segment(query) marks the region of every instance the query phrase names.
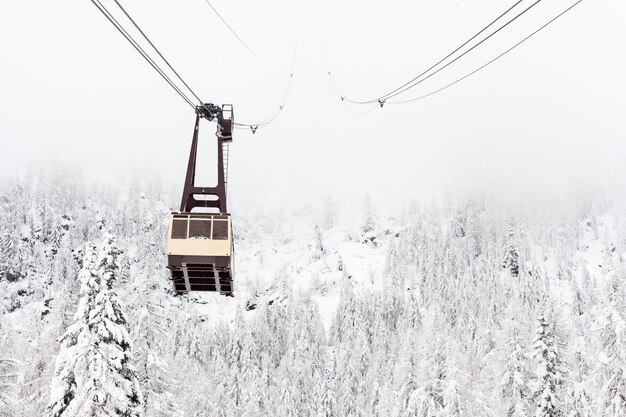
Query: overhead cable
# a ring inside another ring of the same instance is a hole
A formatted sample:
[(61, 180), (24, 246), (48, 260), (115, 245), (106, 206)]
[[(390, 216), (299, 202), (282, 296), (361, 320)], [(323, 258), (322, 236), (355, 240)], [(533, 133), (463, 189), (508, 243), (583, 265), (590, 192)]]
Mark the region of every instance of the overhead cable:
[(376, 66), (382, 62), (387, 61), (397, 55), (409, 46), (415, 42), (435, 27), (440, 23), (460, 6), (465, 0), (459, 0), (439, 17), (439, 18), (432, 23), (426, 28), (413, 37), (407, 42), (399, 48), (392, 54), (381, 60), (377, 64), (373, 65)]
[(291, 90), (295, 67), (298, 47), (297, 40), (294, 46), (293, 58), (292, 59), (291, 71), (290, 71), (286, 88), (280, 103), (278, 107), (275, 111), (263, 120), (255, 123), (243, 123), (235, 122), (234, 124), (236, 129), (249, 129), (253, 134), (258, 130), (256, 129), (262, 128), (270, 124), (277, 119), (280, 114), (283, 110), (286, 104), (289, 95)]
[(482, 34), (521, 3), (524, 0), (519, 0), (511, 6), (505, 11), (474, 35), (464, 42), (458, 47), (437, 62), (426, 70), (399, 87), (384, 95), (373, 99), (361, 101), (356, 101), (344, 96), (343, 99), (355, 104), (366, 104), (377, 103), (379, 99), (387, 97), (412, 83), (442, 63)]
[(131, 22), (149, 44), (159, 56), (166, 64), (184, 85), (201, 104), (204, 103), (193, 90), (189, 86), (184, 80), (172, 66), (167, 59), (163, 56), (159, 50), (152, 42), (138, 25), (135, 21), (127, 12), (118, 0), (114, 0), (117, 6), (121, 9), (124, 14)]
[(258, 58), (256, 54), (243, 40), (222, 16), (217, 9), (213, 6), (209, 0), (204, 0), (207, 5), (211, 8), (218, 17), (226, 26), (231, 32), (248, 51), (253, 55)]
[(424, 95), (410, 99), (399, 101), (389, 101), (388, 104), (402, 104), (417, 101), (426, 98), (442, 91), (462, 81), (483, 69), (504, 56), (528, 40), (548, 26), (582, 2), (584, 0), (578, 0), (573, 4), (542, 26), (520, 41), (494, 58), (486, 63), (460, 78), (438, 89)]
[(535, 2), (504, 24), (503, 25), (466, 51), (435, 71), (423, 78), (411, 84), (400, 89), (396, 89), (393, 93), (389, 93), (377, 100), (379, 103), (403, 93), (411, 89), (434, 76), (456, 62), (475, 49), (491, 38), (541, 2), (543, 0), (536, 0)]
[(155, 70), (192, 108), (196, 107), (189, 97), (183, 93), (179, 87), (175, 84), (146, 52), (123, 27), (108, 10), (99, 0), (91, 0), (96, 7), (122, 35)]
[(345, 96), (335, 81), (332, 75), (328, 60), (328, 56), (325, 44), (325, 40), (326, 39), (322, 38), (322, 47), (324, 58), (325, 68), (331, 85), (336, 94), (339, 95), (342, 102), (348, 110), (354, 113), (359, 114), (363, 114), (368, 113), (376, 109), (379, 105), (374, 105), (373, 107), (363, 110), (356, 110), (345, 100)]

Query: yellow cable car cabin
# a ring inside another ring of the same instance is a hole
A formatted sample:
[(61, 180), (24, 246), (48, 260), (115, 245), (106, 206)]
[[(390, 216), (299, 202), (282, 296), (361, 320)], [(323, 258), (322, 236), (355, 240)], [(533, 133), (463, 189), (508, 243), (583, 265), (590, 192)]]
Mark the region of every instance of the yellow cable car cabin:
[[(195, 126), (180, 210), (171, 214), (168, 233), (168, 267), (177, 294), (185, 294), (192, 291), (218, 292), (225, 295), (232, 295), (234, 288), (234, 249), (231, 216), (227, 211), (226, 194), (228, 160), (228, 146), (232, 139), (233, 117), (232, 105), (216, 106), (209, 103), (197, 107)], [(216, 187), (201, 187), (195, 185), (195, 181), (199, 124), (201, 117), (210, 120), (217, 119), (218, 125), (217, 131), (218, 181)]]
[(172, 213), (169, 226), (168, 245), (168, 262), (176, 292), (182, 294), (192, 291), (204, 291), (219, 292), (227, 295), (233, 293), (233, 244), (231, 218), (228, 214), (192, 213)]

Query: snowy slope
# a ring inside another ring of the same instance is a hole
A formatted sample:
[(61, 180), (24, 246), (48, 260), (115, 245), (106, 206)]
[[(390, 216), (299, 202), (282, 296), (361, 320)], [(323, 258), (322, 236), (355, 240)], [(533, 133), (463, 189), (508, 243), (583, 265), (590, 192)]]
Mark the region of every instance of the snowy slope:
[(596, 210), (581, 210), (576, 202), (548, 213), (513, 211), (498, 202), (459, 201), (450, 206), (408, 210), (393, 218), (368, 212), (343, 216), (313, 209), (279, 213), (248, 210), (233, 214), (236, 240), (236, 295), (231, 298), (209, 293), (174, 297), (165, 267), (165, 233), (171, 202), (164, 194), (152, 190), (136, 200), (137, 190), (116, 191), (106, 188), (84, 198), (79, 184), (43, 188), (41, 180), (31, 179), (26, 185), (10, 184), (1, 189), (0, 330), (0, 415), (43, 415), (49, 401), (51, 381), (56, 381), (54, 362), (61, 348), (57, 340), (75, 319), (84, 241), (99, 242), (107, 229), (117, 235), (122, 253), (114, 287), (126, 312), (146, 415), (322, 415), (326, 416), (377, 415), (471, 416), (530, 415), (554, 406), (568, 415), (620, 415), (625, 385), (626, 354), (625, 305), (626, 214), (618, 201)]

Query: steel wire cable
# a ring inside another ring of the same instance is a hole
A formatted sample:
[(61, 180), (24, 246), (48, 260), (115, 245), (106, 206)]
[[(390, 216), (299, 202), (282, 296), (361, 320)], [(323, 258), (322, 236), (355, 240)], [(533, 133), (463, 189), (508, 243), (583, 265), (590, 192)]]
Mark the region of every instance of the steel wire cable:
[(392, 54), (374, 64), (373, 67), (377, 66), (383, 62), (385, 62), (392, 58), (396, 56), (405, 49), (418, 40), (427, 33), (435, 27), (440, 23), (460, 6), (465, 0), (459, 0), (443, 14), (436, 20), (432, 23), (425, 29), (420, 32), (399, 48)]
[(291, 70), (289, 74), (289, 77), (285, 91), (282, 98), (281, 103), (275, 111), (269, 116), (263, 120), (259, 122), (255, 123), (243, 123), (235, 122), (234, 125), (236, 129), (250, 129), (254, 134), (258, 128), (262, 128), (270, 124), (277, 119), (280, 114), (283, 110), (286, 104), (289, 94), (291, 90), (295, 67), (296, 61), (297, 51), (298, 47), (296, 41), (296, 45), (294, 47)]
[(573, 4), (536, 30), (508, 49), (486, 63), (460, 78), (438, 89), (424, 95), (410, 99), (399, 101), (389, 101), (388, 104), (403, 104), (420, 100), (438, 93), (462, 81), (485, 68), (494, 62), (506, 55), (531, 38), (568, 12), (584, 0), (578, 0)]
[(345, 100), (345, 96), (335, 81), (332, 75), (332, 72), (329, 67), (327, 52), (325, 45), (325, 40), (323, 37), (322, 42), (322, 48), (324, 57), (325, 67), (331, 86), (335, 92), (340, 98), (345, 107), (350, 111), (357, 114), (365, 114), (374, 110), (379, 106), (377, 104), (370, 108), (365, 110), (357, 110), (350, 106), (349, 102)]
[(91, 0), (94, 5), (124, 37), (137, 51), (155, 70), (191, 107), (195, 109), (195, 105), (193, 103), (175, 84), (165, 73), (149, 56), (145, 51), (123, 27), (99, 0)]
[(432, 66), (407, 82), (394, 90), (386, 94), (370, 100), (356, 101), (344, 96), (344, 99), (354, 104), (368, 104), (377, 103), (379, 99), (384, 98), (409, 85), (423, 76), (460, 50), (487, 30), (517, 6), (525, 0), (519, 0), (511, 6), (504, 12), (474, 35)]
[(135, 21), (127, 12), (124, 7), (120, 4), (118, 0), (114, 0), (115, 4), (121, 9), (124, 14), (130, 21), (159, 56), (172, 71), (176, 76), (191, 93), (202, 105), (203, 102), (193, 90), (189, 86), (173, 67), (169, 62), (161, 53), (159, 50), (148, 37)]
[(540, 3), (543, 0), (536, 0), (535, 2), (507, 22), (478, 43), (457, 57), (424, 78), (409, 85), (391, 94), (389, 94), (378, 99), (378, 102), (382, 104), (389, 98), (397, 96), (411, 89), (432, 77), (447, 68), (484, 43), (530, 10)]
[(243, 40), (234, 30), (229, 24), (222, 16), (217, 9), (213, 6), (209, 0), (204, 0), (207, 5), (211, 8), (218, 17), (226, 26), (231, 32), (248, 51), (258, 58), (256, 54)]
[[(197, 106), (193, 102), (176, 84), (154, 60), (150, 56), (133, 37), (103, 4), (98, 0), (90, 0), (94, 5), (107, 19), (168, 84), (195, 110)], [(296, 42), (291, 70), (286, 90), (280, 105), (272, 114), (265, 119), (257, 123), (241, 123), (235, 122), (234, 127), (240, 129), (251, 129), (254, 133), (259, 128), (265, 127), (273, 122), (283, 110), (291, 89), (296, 59), (297, 46)], [(167, 60), (123, 7), (118, 0), (113, 0), (116, 4), (139, 32), (177, 77), (198, 101), (202, 104), (203, 102), (195, 93)]]

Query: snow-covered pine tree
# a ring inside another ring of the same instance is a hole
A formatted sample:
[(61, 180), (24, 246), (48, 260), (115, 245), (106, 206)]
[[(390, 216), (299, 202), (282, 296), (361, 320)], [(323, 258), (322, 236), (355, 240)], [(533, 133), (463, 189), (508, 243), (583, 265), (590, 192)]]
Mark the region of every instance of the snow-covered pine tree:
[(17, 367), (17, 363), (11, 359), (5, 358), (0, 358), (0, 417), (13, 417), (12, 410), (15, 407), (16, 399), (14, 398), (17, 385), (18, 375), (16, 371)]
[(323, 241), (322, 232), (318, 224), (314, 227), (315, 241), (312, 252), (312, 259), (317, 260), (322, 259), (326, 253), (326, 250)]
[(136, 278), (133, 287), (135, 295), (133, 302), (135, 309), (132, 317), (135, 328), (132, 333), (133, 343), (133, 354), (136, 360), (137, 373), (144, 396), (143, 408), (145, 415), (157, 417), (164, 416), (182, 416), (183, 412), (173, 394), (175, 383), (170, 372), (165, 349), (159, 341), (168, 340), (166, 329), (166, 314), (159, 299), (157, 294), (167, 294), (152, 274), (140, 272)]
[(529, 394), (528, 385), (528, 379), (527, 358), (524, 351), (518, 342), (518, 340), (514, 340), (512, 345), (507, 346), (505, 368), (499, 384), (499, 406), (503, 407), (503, 411), (506, 417), (520, 417), (527, 416), (528, 398)]
[(509, 270), (511, 276), (516, 277), (519, 275), (519, 252), (516, 245), (515, 240), (515, 235), (514, 230), (512, 224), (508, 230), (507, 241), (505, 251), (505, 256), (503, 262), (503, 267)]
[(371, 201), (368, 195), (365, 201), (364, 206), (364, 216), (360, 230), (363, 235), (367, 234), (373, 231), (375, 227), (374, 215)]
[(555, 331), (551, 311), (548, 307), (538, 318), (536, 323), (534, 343), (534, 356), (537, 363), (537, 378), (535, 391), (536, 403), (535, 417), (557, 417), (562, 416), (561, 403), (558, 392), (558, 388), (562, 381), (562, 377), (560, 367), (560, 355), (555, 338)]
[(507, 417), (527, 417), (531, 411), (529, 403), (532, 399), (531, 374), (531, 365), (532, 355), (528, 355), (528, 333), (530, 326), (518, 299), (513, 299), (504, 311), (504, 316), (502, 320), (502, 330), (497, 334), (500, 347), (496, 352), (498, 358), (494, 373), (499, 376), (499, 382), (496, 388), (495, 396), (496, 401), (494, 405), (501, 415)]
[(79, 341), (84, 344), (89, 332), (88, 323), (90, 311), (94, 308), (95, 298), (100, 289), (100, 280), (95, 269), (96, 249), (92, 243), (87, 242), (83, 251), (82, 266), (79, 275), (81, 285), (78, 309), (74, 317), (74, 323), (68, 327), (60, 341), (61, 347), (56, 360), (55, 375), (51, 385), (51, 398), (50, 403), (46, 409), (46, 416), (57, 417), (64, 415), (70, 416), (78, 414), (68, 409), (78, 395), (77, 376), (79, 362), (82, 358), (84, 347), (79, 345)]
[[(335, 384), (334, 377), (334, 370), (328, 366), (324, 371), (324, 378), (321, 385), (317, 391), (322, 393), (317, 400), (318, 402), (316, 417), (334, 417), (336, 414)], [(334, 362), (332, 365), (334, 368)]]
[(3, 322), (4, 317), (0, 313), (0, 417), (14, 417), (13, 411), (16, 404), (16, 395), (19, 377), (18, 370), (18, 362), (11, 356), (13, 348), (12, 338), (7, 327)]
[(4, 233), (0, 238), (0, 281), (5, 279), (10, 282), (16, 281), (25, 277), (25, 265), (23, 265), (22, 253), (24, 244), (18, 243), (17, 245), (14, 238), (10, 233)]
[(446, 374), (445, 357), (441, 352), (441, 345), (428, 352), (420, 371), (422, 382), (409, 398), (407, 411), (403, 416), (411, 416), (415, 415), (427, 417), (436, 417), (442, 414), (444, 406), (443, 387), (446, 380)]
[(51, 390), (51, 402), (46, 410), (46, 415), (52, 417), (106, 416), (137, 417), (142, 415), (141, 406), (142, 398), (133, 362), (130, 339), (126, 326), (126, 319), (117, 296), (112, 288), (118, 272), (117, 258), (121, 252), (117, 247), (116, 238), (108, 232), (97, 257), (94, 246), (90, 244), (86, 245), (80, 277), (81, 283), (81, 296), (74, 322), (63, 335), (61, 350), (57, 359), (56, 373)]
[(95, 299), (95, 307), (90, 316), (90, 326), (96, 337), (96, 344), (92, 347), (93, 369), (101, 372), (100, 380), (94, 384), (94, 388), (101, 388), (104, 395), (99, 398), (105, 402), (102, 406), (103, 415), (140, 416), (142, 397), (133, 361), (131, 341), (127, 327), (127, 321), (117, 294), (112, 288), (119, 272), (118, 256), (122, 253), (117, 246), (117, 239), (112, 233), (106, 233), (97, 261), (98, 272), (101, 279), (101, 288)]
[(604, 417), (626, 417), (626, 287), (626, 267), (615, 265), (616, 259), (606, 259), (605, 265), (609, 271), (604, 290), (605, 296), (604, 307), (599, 319), (601, 344), (599, 375), (601, 387), (597, 400), (598, 410), (598, 415)]
[(577, 350), (572, 356), (570, 363), (573, 363), (570, 374), (565, 402), (567, 413), (567, 417), (585, 417), (590, 415), (592, 400), (589, 394), (590, 385), (586, 379), (589, 371), (587, 365), (586, 360), (583, 356), (583, 352)]

